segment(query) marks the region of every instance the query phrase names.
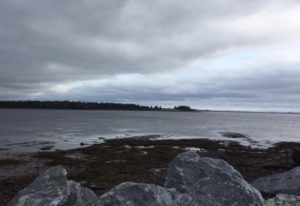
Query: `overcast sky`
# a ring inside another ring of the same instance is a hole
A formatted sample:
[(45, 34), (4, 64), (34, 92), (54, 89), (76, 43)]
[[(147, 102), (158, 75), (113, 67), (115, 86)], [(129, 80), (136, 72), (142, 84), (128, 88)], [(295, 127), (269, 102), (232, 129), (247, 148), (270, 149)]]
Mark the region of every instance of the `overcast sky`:
[(0, 100), (25, 99), (58, 100), (72, 100), (135, 103), (153, 105), (171, 106), (185, 104), (201, 109), (235, 110), (282, 111), (300, 111), (300, 0), (194, 0), (75, 0), (0, 0)]

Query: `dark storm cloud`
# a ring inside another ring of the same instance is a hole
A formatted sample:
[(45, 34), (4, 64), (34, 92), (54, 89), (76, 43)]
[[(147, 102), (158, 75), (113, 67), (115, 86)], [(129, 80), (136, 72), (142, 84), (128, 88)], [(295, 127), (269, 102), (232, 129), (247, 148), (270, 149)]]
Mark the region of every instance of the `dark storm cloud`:
[(243, 1), (238, 0), (204, 1), (193, 0), (185, 2), (179, 0), (151, 1), (125, 0), (98, 1), (94, 0), (80, 1), (55, 0), (51, 1), (23, 0), (1, 0), (0, 5), (0, 99), (71, 99), (107, 101), (139, 101), (143, 102), (176, 101), (211, 101), (235, 102), (233, 101), (252, 102), (262, 101), (269, 102), (277, 97), (276, 102), (292, 101), (298, 103), (299, 99), (297, 88), (300, 82), (299, 75), (299, 46), (300, 24), (298, 20), (300, 9), (298, 1), (289, 0)]

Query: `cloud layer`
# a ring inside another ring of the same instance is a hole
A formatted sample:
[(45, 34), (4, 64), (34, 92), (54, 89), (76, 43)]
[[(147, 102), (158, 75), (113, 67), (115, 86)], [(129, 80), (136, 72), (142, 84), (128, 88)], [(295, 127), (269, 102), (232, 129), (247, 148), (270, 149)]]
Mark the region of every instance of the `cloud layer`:
[(126, 0), (122, 1), (116, 0), (107, 1), (101, 0), (72, 1), (60, 0), (47, 1), (27, 0), (1, 0), (0, 5), (0, 99), (62, 99), (96, 101), (135, 102), (146, 104), (159, 104), (170, 106), (181, 103), (188, 104), (198, 108), (217, 109), (299, 111), (300, 93), (300, 2), (295, 0), (276, 0), (254, 1), (238, 0), (203, 1), (193, 0), (186, 2), (178, 0), (152, 1)]

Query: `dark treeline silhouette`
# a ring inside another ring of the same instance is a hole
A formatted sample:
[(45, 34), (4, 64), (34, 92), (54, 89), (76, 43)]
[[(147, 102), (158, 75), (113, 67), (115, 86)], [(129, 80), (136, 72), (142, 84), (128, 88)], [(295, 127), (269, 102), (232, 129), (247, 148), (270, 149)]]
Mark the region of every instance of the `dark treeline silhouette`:
[(86, 110), (122, 110), (145, 111), (187, 111), (189, 110), (185, 110), (181, 107), (186, 107), (190, 109), (189, 111), (190, 111), (192, 111), (189, 107), (185, 106), (174, 107), (174, 109), (171, 109), (163, 108), (159, 106), (145, 106), (134, 104), (111, 103), (86, 102), (74, 101), (32, 101), (28, 100), (30, 101), (0, 101), (0, 108), (7, 108), (40, 109), (63, 109)]
[(195, 111), (197, 110), (190, 108), (192, 107), (186, 106), (185, 106), (181, 105), (183, 106), (178, 106), (176, 107), (175, 105), (174, 110), (181, 111)]

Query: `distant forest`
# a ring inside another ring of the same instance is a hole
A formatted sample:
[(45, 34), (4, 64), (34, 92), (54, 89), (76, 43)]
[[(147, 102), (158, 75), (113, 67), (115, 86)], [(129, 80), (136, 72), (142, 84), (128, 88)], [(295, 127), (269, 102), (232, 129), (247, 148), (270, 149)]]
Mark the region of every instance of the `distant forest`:
[(179, 106), (172, 108), (163, 108), (159, 106), (146, 106), (134, 104), (111, 103), (86, 102), (74, 101), (0, 101), (0, 108), (11, 108), (34, 109), (62, 109), (85, 110), (121, 110), (144, 111), (198, 111), (193, 109), (188, 106)]

